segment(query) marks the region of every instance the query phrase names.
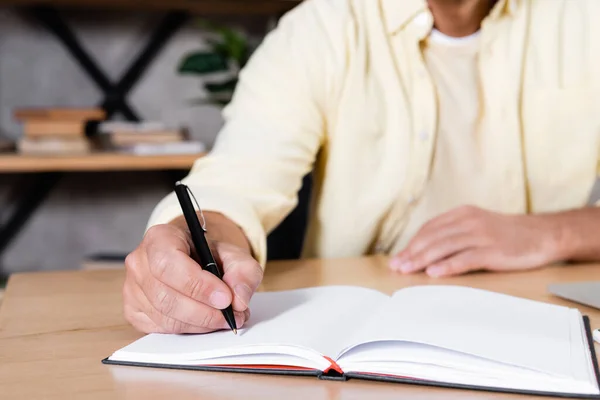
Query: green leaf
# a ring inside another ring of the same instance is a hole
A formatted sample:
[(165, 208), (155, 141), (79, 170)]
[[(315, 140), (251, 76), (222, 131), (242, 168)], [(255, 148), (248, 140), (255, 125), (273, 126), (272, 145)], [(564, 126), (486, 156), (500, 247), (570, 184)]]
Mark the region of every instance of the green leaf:
[(223, 30), (223, 38), (226, 45), (229, 50), (230, 57), (236, 61), (239, 65), (243, 63), (247, 55), (248, 49), (248, 45), (246, 40), (243, 36), (232, 30)]
[(215, 41), (211, 43), (211, 45), (212, 51), (217, 54), (218, 54), (225, 59), (229, 59), (228, 60), (232, 58), (230, 53), (231, 53), (229, 48), (226, 44), (221, 41)]
[(214, 51), (224, 55), (228, 58), (230, 58), (241, 64), (247, 56), (249, 46), (247, 40), (243, 35), (232, 29), (225, 26), (218, 26), (210, 29), (219, 36), (219, 39), (210, 38), (206, 40), (211, 44)]
[(209, 105), (226, 106), (231, 100), (231, 98), (230, 93), (229, 95), (220, 97), (212, 98), (213, 97), (207, 98), (200, 98), (192, 99), (188, 101), (188, 104), (193, 105)]
[(212, 52), (195, 52), (187, 55), (180, 64), (178, 69), (179, 73), (186, 74), (205, 74), (226, 71), (229, 69), (227, 58), (218, 53)]
[(238, 82), (238, 78), (234, 78), (221, 82), (211, 83), (207, 83), (204, 85), (206, 90), (210, 93), (226, 92), (233, 92)]
[[(240, 67), (246, 64), (251, 53), (249, 41), (245, 33), (241, 33), (234, 29), (224, 24), (217, 24), (209, 20), (199, 20), (198, 25), (200, 28), (211, 33), (209, 37), (204, 39), (210, 44), (213, 51), (229, 59), (236, 61)], [(215, 38), (212, 34), (216, 36)]]

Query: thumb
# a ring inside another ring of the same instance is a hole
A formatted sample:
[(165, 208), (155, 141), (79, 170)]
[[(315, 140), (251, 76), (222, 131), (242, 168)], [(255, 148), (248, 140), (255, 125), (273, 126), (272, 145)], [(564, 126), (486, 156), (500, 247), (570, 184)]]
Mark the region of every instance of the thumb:
[(224, 275), (223, 281), (232, 289), (233, 295), (233, 310), (242, 312), (247, 310), (251, 299), (263, 279), (263, 270), (259, 263), (246, 251), (235, 246), (226, 244), (217, 244), (217, 251), (223, 267)]

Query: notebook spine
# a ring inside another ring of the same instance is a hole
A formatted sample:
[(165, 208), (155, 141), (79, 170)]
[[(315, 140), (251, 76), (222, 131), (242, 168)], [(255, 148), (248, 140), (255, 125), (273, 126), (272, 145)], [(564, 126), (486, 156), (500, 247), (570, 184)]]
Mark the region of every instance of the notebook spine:
[(341, 381), (346, 381), (349, 379), (346, 375), (339, 372), (333, 369), (331, 369), (325, 372), (321, 372), (318, 376), (320, 380)]

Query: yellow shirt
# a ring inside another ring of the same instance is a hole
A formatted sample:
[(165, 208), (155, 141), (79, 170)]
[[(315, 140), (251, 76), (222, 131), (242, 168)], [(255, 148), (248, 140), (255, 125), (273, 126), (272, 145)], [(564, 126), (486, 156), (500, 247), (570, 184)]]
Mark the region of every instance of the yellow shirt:
[[(210, 155), (197, 161), (185, 182), (192, 188), (203, 208), (224, 213), (244, 230), (261, 265), (266, 261), (266, 236), (295, 207), (302, 177), (313, 169), (315, 174), (314, 201), (303, 255), (310, 257), (351, 257), (369, 253), (393, 251), (400, 239), (407, 219), (425, 193), (434, 164), (434, 152), (440, 116), (435, 85), (423, 55), (422, 43), (432, 31), (433, 19), (424, 0), (307, 0), (282, 18), (277, 30), (270, 33), (241, 75), (234, 99), (224, 112), (226, 122)], [(475, 199), (490, 199), (493, 207), (509, 213), (549, 212), (585, 206), (599, 170), (600, 136), (600, 21), (600, 0), (500, 0), (482, 24), (479, 41), (478, 63), (480, 130), (489, 142), (482, 146), (460, 139), (477, 133), (461, 131), (452, 147), (455, 157), (488, 167), (493, 188), (481, 179), (460, 181), (460, 199), (469, 204)], [(157, 204), (148, 226), (168, 222), (182, 212), (173, 193)], [(448, 209), (456, 198), (449, 195), (447, 204), (441, 206)]]

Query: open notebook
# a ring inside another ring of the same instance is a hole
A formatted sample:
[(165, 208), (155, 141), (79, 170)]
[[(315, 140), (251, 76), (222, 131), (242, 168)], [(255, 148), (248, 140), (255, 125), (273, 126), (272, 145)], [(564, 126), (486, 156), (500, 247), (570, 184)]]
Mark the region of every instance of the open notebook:
[(512, 392), (527, 392), (560, 396), (600, 398), (598, 371), (588, 320), (578, 310), (465, 287), (445, 286), (419, 286), (399, 290), (391, 297), (373, 290), (356, 287), (334, 286), (281, 292), (257, 293), (251, 302), (252, 319), (236, 336), (230, 330), (201, 335), (148, 335), (119, 350), (102, 362), (110, 364), (223, 371), (315, 375), (325, 379), (341, 379), (354, 378)]

